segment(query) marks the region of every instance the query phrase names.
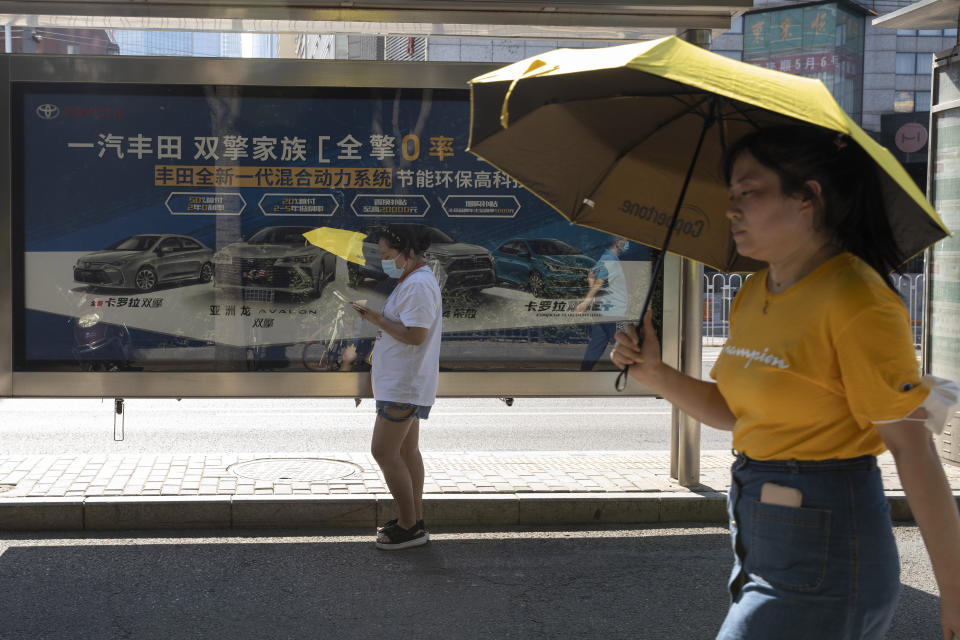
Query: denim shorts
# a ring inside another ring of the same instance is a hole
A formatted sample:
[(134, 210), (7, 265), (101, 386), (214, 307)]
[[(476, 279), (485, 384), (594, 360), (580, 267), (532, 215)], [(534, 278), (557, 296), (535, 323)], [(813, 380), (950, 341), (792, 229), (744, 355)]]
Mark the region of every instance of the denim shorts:
[(402, 403), (378, 400), (376, 403), (376, 412), (378, 416), (381, 416), (387, 420), (395, 422), (405, 422), (411, 415), (401, 419), (394, 418), (389, 415), (386, 410), (388, 407), (403, 411), (415, 410), (412, 414), (421, 419), (427, 419), (431, 410), (431, 406), (423, 406), (407, 403)]
[[(785, 640), (815, 637), (820, 640), (882, 639), (891, 623), (899, 595), (899, 559), (887, 504), (875, 456), (823, 461), (755, 461), (740, 453), (733, 465), (728, 504), (734, 564), (729, 583), (731, 605), (717, 638), (721, 640), (776, 638)], [(802, 507), (792, 507), (760, 502), (761, 486), (768, 482), (801, 490)]]

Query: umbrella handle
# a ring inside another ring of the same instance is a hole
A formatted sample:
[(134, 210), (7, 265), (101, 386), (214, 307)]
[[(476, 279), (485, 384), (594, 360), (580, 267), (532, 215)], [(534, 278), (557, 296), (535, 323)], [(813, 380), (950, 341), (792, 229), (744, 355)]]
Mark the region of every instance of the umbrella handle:
[[(645, 297), (638, 323), (638, 348), (643, 346), (644, 335), (642, 330), (643, 326), (643, 320), (646, 315), (650, 305), (656, 282), (662, 271), (666, 251), (662, 250), (659, 255), (655, 264), (650, 282), (651, 282)], [(619, 373), (615, 381), (615, 388), (617, 392), (623, 392), (626, 387), (629, 369), (630, 365), (628, 363)], [(675, 224), (677, 214), (679, 211), (679, 206), (674, 216), (671, 225)]]
[(631, 365), (627, 365), (622, 369), (621, 369), (615, 381), (615, 385), (616, 391), (621, 392), (625, 390), (626, 386), (627, 379), (629, 367)]

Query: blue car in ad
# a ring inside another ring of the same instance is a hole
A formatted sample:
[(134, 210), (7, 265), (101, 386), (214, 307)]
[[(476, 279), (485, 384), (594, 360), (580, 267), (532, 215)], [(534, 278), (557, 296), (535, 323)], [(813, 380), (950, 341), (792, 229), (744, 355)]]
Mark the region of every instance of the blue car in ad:
[(550, 238), (516, 238), (507, 241), (492, 252), (498, 284), (525, 289), (538, 298), (553, 295), (583, 295), (589, 288), (588, 275), (596, 262), (566, 242)]

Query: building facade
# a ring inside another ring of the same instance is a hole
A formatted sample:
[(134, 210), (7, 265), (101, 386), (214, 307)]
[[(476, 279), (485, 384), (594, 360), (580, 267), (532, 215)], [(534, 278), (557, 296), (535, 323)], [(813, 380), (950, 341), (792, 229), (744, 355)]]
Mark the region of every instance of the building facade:
[(225, 57), (276, 58), (278, 49), (278, 36), (274, 34), (251, 34), (208, 32), (192, 32), (129, 30), (113, 30), (112, 35), (119, 48), (119, 55), (150, 56)]
[(86, 55), (118, 55), (119, 48), (110, 31), (102, 29), (64, 29), (33, 27), (8, 27), (0, 31), (0, 37), (3, 41), (3, 51), (7, 53), (69, 54)]
[(710, 49), (744, 61), (745, 43), (748, 58), (753, 32), (744, 36), (744, 24), (749, 24), (751, 14), (789, 14), (790, 10), (830, 5), (852, 14), (860, 8), (863, 18), (863, 55), (860, 122), (864, 129), (881, 137), (883, 115), (914, 113), (929, 115), (932, 59), (933, 53), (952, 47), (957, 41), (957, 29), (925, 30), (893, 30), (872, 26), (872, 19), (912, 4), (915, 0), (900, 0), (816, 3), (778, 0), (754, 0), (754, 10), (735, 20), (730, 31), (713, 40)]

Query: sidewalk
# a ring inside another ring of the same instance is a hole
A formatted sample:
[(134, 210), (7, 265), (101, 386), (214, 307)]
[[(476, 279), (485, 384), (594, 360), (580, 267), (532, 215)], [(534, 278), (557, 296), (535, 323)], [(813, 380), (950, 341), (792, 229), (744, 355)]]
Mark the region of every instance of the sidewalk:
[[(377, 466), (369, 454), (312, 452), (302, 454), (90, 456), (0, 456), (0, 530), (109, 530), (174, 528), (371, 527), (394, 516), (392, 500)], [(700, 485), (682, 488), (669, 474), (669, 452), (611, 451), (606, 452), (539, 452), (423, 453), (426, 472), (424, 503), (427, 521), (433, 525), (548, 525), (604, 523), (726, 522), (725, 499), (733, 457), (729, 451), (703, 451), (700, 460)], [(879, 457), (894, 520), (912, 519), (890, 453)], [(955, 495), (960, 497), (960, 466), (944, 466)]]

